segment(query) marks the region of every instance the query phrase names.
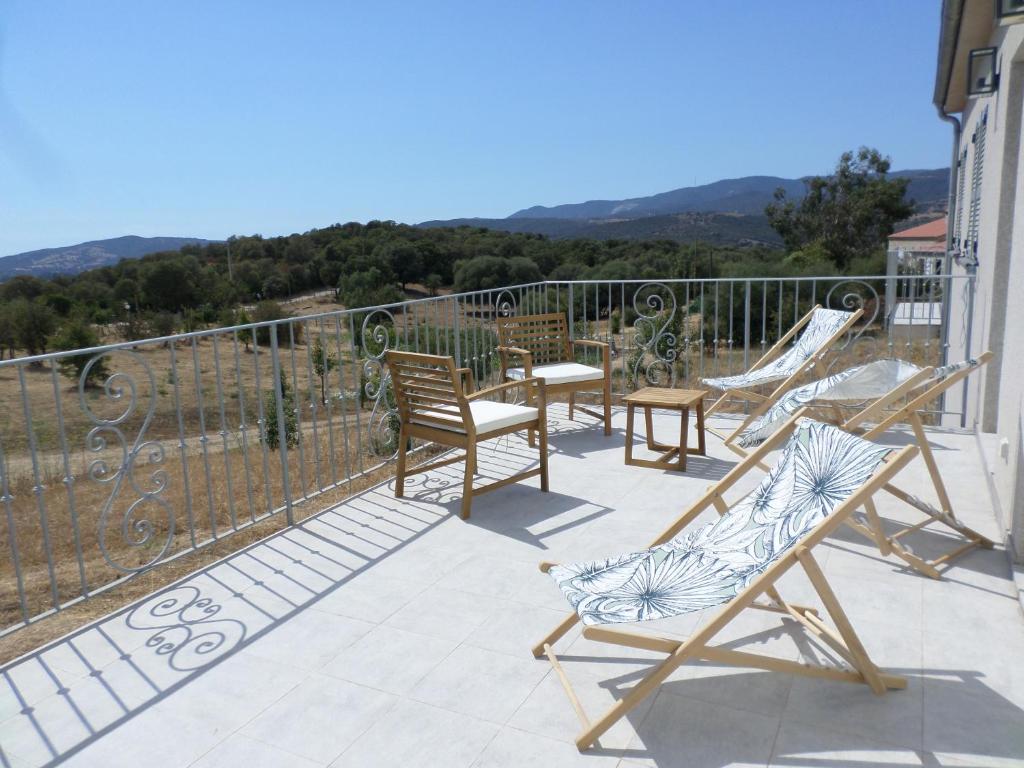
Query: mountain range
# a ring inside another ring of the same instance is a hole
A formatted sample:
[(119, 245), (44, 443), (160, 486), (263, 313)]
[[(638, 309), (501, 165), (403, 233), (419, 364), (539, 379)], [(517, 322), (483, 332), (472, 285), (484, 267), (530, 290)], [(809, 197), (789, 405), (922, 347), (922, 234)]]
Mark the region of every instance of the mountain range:
[[(506, 231), (539, 233), (556, 239), (582, 237), (601, 239), (673, 239), (683, 241), (697, 239), (715, 243), (747, 244), (758, 243), (777, 245), (781, 242), (763, 214), (765, 206), (772, 201), (775, 190), (782, 187), (789, 199), (800, 199), (805, 192), (806, 178), (793, 179), (771, 176), (749, 176), (678, 189), (643, 197), (614, 200), (597, 200), (551, 206), (535, 206), (517, 211), (502, 219), (475, 218), (426, 221), (418, 226), (431, 227), (468, 225)], [(948, 169), (918, 170), (892, 171), (889, 176), (910, 178), (908, 196), (916, 201), (916, 213), (908, 225), (945, 213), (948, 191)]]
[(190, 237), (144, 237), (130, 235), (110, 239), (91, 241), (70, 246), (41, 249), (0, 258), (0, 281), (19, 275), (29, 275), (39, 277), (49, 277), (59, 274), (75, 274), (90, 269), (115, 264), (124, 258), (139, 258), (151, 253), (177, 250), (186, 245), (204, 245), (214, 241)]
[[(503, 218), (464, 218), (421, 222), (419, 227), (482, 227), (502, 231), (543, 234), (554, 239), (582, 238), (607, 239), (668, 239), (686, 242), (697, 240), (718, 245), (782, 244), (763, 213), (777, 188), (783, 188), (790, 199), (799, 199), (804, 194), (806, 178), (793, 179), (771, 176), (750, 176), (668, 191), (645, 197), (528, 207)], [(58, 274), (72, 274), (161, 251), (176, 250), (188, 244), (203, 245), (213, 241), (198, 238), (125, 236), (111, 239), (92, 241), (70, 246), (37, 250), (0, 258), (0, 281), (20, 274), (46, 277)], [(916, 214), (905, 224), (909, 226), (945, 213), (948, 191), (948, 169), (891, 171), (890, 176), (910, 178), (908, 195), (916, 201)]]

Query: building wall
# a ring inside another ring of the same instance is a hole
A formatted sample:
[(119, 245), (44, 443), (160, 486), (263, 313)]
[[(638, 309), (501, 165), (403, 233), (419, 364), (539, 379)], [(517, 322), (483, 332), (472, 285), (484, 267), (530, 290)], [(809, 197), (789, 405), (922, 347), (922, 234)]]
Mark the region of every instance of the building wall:
[[(986, 130), (977, 241), (978, 268), (970, 339), (965, 322), (968, 299), (957, 290), (952, 298), (949, 359), (954, 360), (992, 348), (997, 357), (977, 375), (970, 377), (966, 387), (967, 425), (995, 434), (996, 439), (983, 441), (1003, 524), (1009, 529), (1018, 560), (1024, 560), (1024, 432), (1024, 369), (1024, 157), (1021, 126), (1024, 121), (1024, 24), (996, 27), (990, 44), (999, 47), (1001, 79), (997, 94), (970, 99), (962, 115), (963, 131), (961, 149), (967, 148), (965, 196), (959, 203), (963, 217), (962, 236), (967, 229), (976, 146), (971, 140), (977, 131)], [(967, 272), (962, 268), (954, 267), (954, 275)], [(986, 125), (981, 126), (987, 109)]]

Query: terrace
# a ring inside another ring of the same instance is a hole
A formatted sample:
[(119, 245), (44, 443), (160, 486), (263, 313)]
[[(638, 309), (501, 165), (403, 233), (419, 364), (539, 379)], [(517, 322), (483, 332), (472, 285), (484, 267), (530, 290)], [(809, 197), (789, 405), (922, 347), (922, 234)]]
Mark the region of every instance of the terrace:
[[(819, 559), (876, 663), (909, 678), (908, 688), (878, 698), (865, 687), (702, 663), (688, 665), (583, 756), (574, 747), (577, 719), (548, 663), (531, 658), (530, 647), (568, 612), (564, 599), (536, 563), (589, 558), (637, 548), (735, 463), (737, 457), (711, 437), (707, 458), (692, 457), (686, 474), (623, 466), (623, 411), (616, 407), (609, 438), (586, 415), (569, 422), (564, 405), (551, 406), (551, 493), (538, 493), (535, 480), (502, 488), (476, 502), (471, 520), (459, 521), (461, 464), (411, 477), (404, 500), (394, 498), (391, 478), (392, 408), (379, 362), (387, 346), (446, 352), (493, 381), (493, 319), (498, 314), (562, 308), (577, 335), (613, 342), (618, 393), (649, 383), (684, 386), (702, 376), (742, 371), (812, 303), (868, 310), (829, 366), (892, 355), (928, 364), (944, 362), (958, 329), (972, 320), (944, 310), (941, 336), (897, 325), (881, 295), (930, 307), (974, 286), (941, 277), (906, 277), (889, 286), (883, 278), (539, 284), (89, 350), (88, 361), (106, 361), (107, 388), (69, 387), (59, 374), (60, 355), (0, 364), (0, 463), (5, 559), (0, 564), (5, 649), (88, 622), (6, 664), (0, 686), (0, 764), (18, 768), (51, 764), (124, 766), (529, 765), (1017, 765), (1024, 750), (1024, 668), (1009, 661), (1024, 654), (1024, 626), (1004, 549), (971, 551), (936, 581), (920, 576), (852, 534), (831, 538)], [(961, 519), (995, 541), (1004, 537), (981, 479), (986, 476), (964, 393), (957, 391), (933, 406), (929, 438)], [(591, 713), (621, 697), (654, 658), (643, 651), (609, 650), (570, 634), (566, 665)], [(729, 629), (729, 647), (813, 662), (828, 653), (772, 614), (753, 614)], [(537, 456), (516, 436), (493, 441), (480, 456), (481, 485), (527, 467)], [(901, 477), (910, 492), (929, 498), (929, 477), (918, 460)], [(661, 632), (685, 637), (703, 618), (697, 613), (657, 623)], [(929, 528), (908, 539), (924, 555), (949, 543)], [(884, 494), (878, 498), (882, 518), (904, 521), (909, 508)], [(678, 430), (677, 416), (655, 415), (656, 430)], [(716, 417), (718, 427), (735, 424), (738, 413)]]

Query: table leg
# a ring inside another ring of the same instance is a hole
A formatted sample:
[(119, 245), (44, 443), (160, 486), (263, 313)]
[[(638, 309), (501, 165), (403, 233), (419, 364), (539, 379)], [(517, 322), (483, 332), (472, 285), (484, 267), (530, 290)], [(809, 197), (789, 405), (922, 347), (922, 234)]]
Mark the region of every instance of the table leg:
[(630, 465), (632, 461), (633, 431), (634, 427), (634, 413), (635, 405), (631, 402), (627, 404), (627, 418), (625, 440), (625, 464)]
[(647, 448), (653, 451), (657, 449), (653, 434), (653, 426), (652, 411), (651, 407), (644, 405)]
[(706, 456), (705, 434), (703, 398), (696, 404), (696, 420), (698, 443), (698, 449), (699, 455)]
[(681, 410), (681, 419), (679, 453), (679, 467), (681, 471), (686, 471), (687, 451), (687, 439), (689, 420), (689, 408), (684, 406)]

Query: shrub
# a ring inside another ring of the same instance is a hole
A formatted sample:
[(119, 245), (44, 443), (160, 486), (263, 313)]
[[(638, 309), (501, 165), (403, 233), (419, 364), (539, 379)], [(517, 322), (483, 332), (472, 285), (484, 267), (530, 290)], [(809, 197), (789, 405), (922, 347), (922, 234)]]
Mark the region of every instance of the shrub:
[[(286, 375), (282, 372), (280, 378), (281, 387), (280, 393), (284, 419), (285, 435), (285, 443), (287, 447), (294, 447), (298, 445), (299, 437), (296, 408), (294, 393), (288, 382)], [(264, 409), (266, 421), (265, 431), (265, 439), (270, 449), (278, 449), (280, 437), (277, 404), (277, 399), (273, 389), (264, 394)]]

